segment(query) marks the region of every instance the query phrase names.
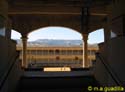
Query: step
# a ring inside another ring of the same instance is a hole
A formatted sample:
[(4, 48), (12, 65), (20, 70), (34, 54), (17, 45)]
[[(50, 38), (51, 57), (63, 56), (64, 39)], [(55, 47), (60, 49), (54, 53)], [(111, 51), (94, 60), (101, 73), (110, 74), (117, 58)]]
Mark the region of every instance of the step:
[(35, 71), (31, 71), (25, 72), (23, 76), (20, 79), (19, 85), (18, 87), (18, 91), (16, 92), (88, 92), (87, 88), (89, 87), (87, 86), (99, 86), (99, 84), (94, 77), (92, 73), (93, 72), (91, 72), (87, 70), (88, 71), (79, 71), (75, 72), (77, 71), (69, 72), (45, 72)]
[[(29, 91), (32, 90), (37, 90), (37, 91), (33, 91), (34, 92), (35, 92), (39, 91), (38, 92), (42, 90), (47, 90), (47, 92), (50, 92), (50, 89), (52, 92), (56, 92), (56, 90), (61, 90), (63, 92), (63, 90), (69, 90), (75, 92), (73, 91), (78, 90), (80, 91), (77, 92), (82, 92), (79, 90), (83, 90), (83, 89), (87, 90), (85, 89), (89, 86), (96, 86), (100, 85), (98, 83), (93, 76), (78, 76), (76, 77), (22, 77), (20, 80), (19, 86), (19, 90), (23, 90), (23, 92), (27, 90), (27, 91), (32, 92), (32, 91)], [(53, 90), (55, 91), (52, 91)]]

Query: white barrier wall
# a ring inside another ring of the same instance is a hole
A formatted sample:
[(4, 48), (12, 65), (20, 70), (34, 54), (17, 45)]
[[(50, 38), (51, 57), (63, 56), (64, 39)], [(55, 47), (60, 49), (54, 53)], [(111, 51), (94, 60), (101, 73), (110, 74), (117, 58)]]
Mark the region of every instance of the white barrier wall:
[[(0, 92), (14, 92), (14, 90), (20, 77), (22, 73), (21, 72), (21, 65), (19, 61), (19, 59), (18, 57), (16, 61), (17, 54), (16, 49), (16, 42), (12, 40), (6, 38), (2, 36), (0, 36)], [(12, 68), (11, 67), (12, 64), (14, 64)], [(3, 84), (3, 80), (5, 80), (4, 82)]]
[(109, 51), (108, 62), (113, 70), (121, 80), (123, 82), (125, 82), (125, 71), (124, 73), (125, 67), (125, 37), (119, 37), (111, 39), (108, 43), (109, 49)]
[[(100, 44), (100, 48), (99, 52), (100, 52), (104, 59), (104, 61), (110, 68), (112, 73), (116, 74), (112, 76), (118, 77), (116, 78), (119, 80), (125, 85), (125, 72), (124, 74), (125, 66), (125, 37), (116, 37), (118, 38), (113, 38), (106, 43), (104, 43)], [(104, 65), (99, 58), (96, 58), (96, 64), (95, 62), (94, 72), (96, 73), (94, 73), (97, 80), (103, 85), (117, 85), (113, 79), (104, 66)]]

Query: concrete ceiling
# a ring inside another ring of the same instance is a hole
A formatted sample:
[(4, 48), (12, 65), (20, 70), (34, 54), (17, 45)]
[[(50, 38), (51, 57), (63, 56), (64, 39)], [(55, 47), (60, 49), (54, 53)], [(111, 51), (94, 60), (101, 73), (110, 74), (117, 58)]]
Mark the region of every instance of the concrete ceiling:
[[(22, 33), (22, 34), (26, 34), (34, 30), (42, 27), (53, 26), (58, 26), (69, 27), (81, 33), (85, 33), (88, 32), (88, 33), (97, 29), (102, 28), (102, 23), (105, 17), (107, 17), (110, 11), (111, 10), (106, 7), (110, 5), (111, 0), (9, 0), (9, 9), (8, 14), (12, 21), (12, 25), (13, 29), (14, 29)], [(83, 30), (81, 26), (85, 27), (87, 26), (82, 24), (82, 20), (84, 20), (84, 18), (82, 14), (82, 9), (87, 8), (85, 7), (89, 7), (89, 12), (90, 16), (88, 17), (87, 17), (89, 21), (88, 24), (89, 30)]]

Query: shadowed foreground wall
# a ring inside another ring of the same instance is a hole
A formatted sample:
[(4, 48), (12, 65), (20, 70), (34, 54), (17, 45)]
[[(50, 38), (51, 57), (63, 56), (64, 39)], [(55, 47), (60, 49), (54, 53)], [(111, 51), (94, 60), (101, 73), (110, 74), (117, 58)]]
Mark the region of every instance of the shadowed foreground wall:
[(0, 56), (0, 92), (15, 92), (13, 91), (16, 86), (14, 85), (17, 85), (17, 81), (18, 81), (21, 74), (20, 66), (19, 62), (20, 63), (18, 58), (17, 57), (16, 46), (16, 42), (14, 41), (1, 36), (0, 37), (0, 53), (1, 51)]

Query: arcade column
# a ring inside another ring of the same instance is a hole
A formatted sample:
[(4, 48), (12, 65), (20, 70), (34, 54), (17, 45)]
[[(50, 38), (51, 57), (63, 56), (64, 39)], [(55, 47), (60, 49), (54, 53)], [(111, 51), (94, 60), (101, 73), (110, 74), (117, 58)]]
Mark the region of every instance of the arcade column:
[(22, 66), (23, 68), (27, 68), (27, 39), (28, 39), (26, 35), (22, 35), (22, 39), (21, 37), (22, 41), (22, 46), (23, 44), (22, 53)]
[(83, 51), (84, 55), (84, 67), (89, 67), (88, 56), (88, 42), (87, 44), (88, 38), (88, 34), (83, 34), (83, 38), (84, 44), (83, 48), (84, 52)]

